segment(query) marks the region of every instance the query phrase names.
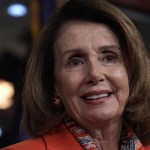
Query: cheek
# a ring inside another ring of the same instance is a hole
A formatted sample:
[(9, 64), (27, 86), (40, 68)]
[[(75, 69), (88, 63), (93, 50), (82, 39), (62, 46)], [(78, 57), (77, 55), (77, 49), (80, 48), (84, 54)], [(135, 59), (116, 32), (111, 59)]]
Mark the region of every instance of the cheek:
[(124, 87), (125, 88), (129, 88), (128, 77), (127, 71), (124, 69), (119, 69), (121, 70), (117, 70), (114, 75), (116, 80), (116, 84), (117, 83), (123, 88)]
[(121, 101), (127, 101), (129, 94), (129, 84), (128, 77), (127, 73), (125, 69), (119, 69), (121, 70), (116, 70), (114, 74), (113, 75), (113, 80), (114, 78), (113, 83), (115, 84), (117, 92), (118, 92), (118, 96), (120, 100), (121, 98)]
[(81, 74), (73, 72), (65, 72), (67, 71), (63, 72), (64, 71), (57, 73), (56, 76), (56, 87), (61, 94), (62, 95), (67, 96), (71, 96), (77, 94), (77, 93), (80, 88), (83, 78), (81, 75)]

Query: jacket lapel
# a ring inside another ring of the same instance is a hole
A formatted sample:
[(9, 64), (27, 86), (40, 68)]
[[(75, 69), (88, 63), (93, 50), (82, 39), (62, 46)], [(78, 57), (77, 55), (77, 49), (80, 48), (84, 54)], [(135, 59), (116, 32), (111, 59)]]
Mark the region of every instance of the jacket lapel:
[(60, 127), (56, 128), (51, 131), (46, 135), (45, 134), (44, 139), (45, 141), (47, 146), (47, 150), (83, 150), (83, 149), (80, 145), (75, 139), (68, 129), (64, 126), (66, 125), (60, 125)]

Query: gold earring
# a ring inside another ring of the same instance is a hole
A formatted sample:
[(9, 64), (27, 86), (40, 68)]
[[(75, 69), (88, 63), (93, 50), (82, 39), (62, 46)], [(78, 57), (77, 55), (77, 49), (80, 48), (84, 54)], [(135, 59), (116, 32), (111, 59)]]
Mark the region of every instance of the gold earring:
[(57, 96), (56, 98), (56, 95), (53, 99), (53, 101), (55, 105), (59, 105), (61, 101), (59, 97)]

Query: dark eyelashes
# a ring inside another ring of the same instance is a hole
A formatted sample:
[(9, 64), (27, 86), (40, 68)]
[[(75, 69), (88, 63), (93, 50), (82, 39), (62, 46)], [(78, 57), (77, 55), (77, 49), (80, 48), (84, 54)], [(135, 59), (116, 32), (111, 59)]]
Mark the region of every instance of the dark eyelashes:
[(106, 53), (105, 52), (104, 57), (108, 56), (112, 57), (117, 58), (117, 55), (113, 53)]
[(108, 53), (104, 54), (103, 60), (109, 63), (113, 63), (117, 61), (118, 60), (118, 56), (116, 54), (112, 53)]
[[(88, 56), (85, 54), (75, 54), (71, 55), (71, 56), (66, 59), (68, 60), (66, 60), (64, 65), (67, 67), (77, 67), (82, 65), (88, 62)], [(114, 52), (109, 51), (105, 51), (101, 53), (99, 57), (98, 55), (99, 59), (99, 61), (103, 62), (107, 64), (110, 64), (115, 63), (120, 61), (119, 58), (118, 54), (117, 54)]]
[(74, 57), (69, 58), (69, 59), (66, 64), (66, 66), (78, 66), (84, 63), (84, 60), (82, 58), (74, 56)]

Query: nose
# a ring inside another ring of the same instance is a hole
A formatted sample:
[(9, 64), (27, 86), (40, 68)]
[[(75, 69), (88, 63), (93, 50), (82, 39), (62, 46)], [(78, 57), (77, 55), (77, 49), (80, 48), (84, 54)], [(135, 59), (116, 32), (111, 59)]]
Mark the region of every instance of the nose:
[(91, 85), (95, 85), (99, 83), (100, 82), (104, 81), (105, 79), (104, 66), (99, 65), (101, 64), (95, 63), (91, 63), (87, 66), (88, 70), (87, 68), (88, 71), (87, 76), (87, 83)]

